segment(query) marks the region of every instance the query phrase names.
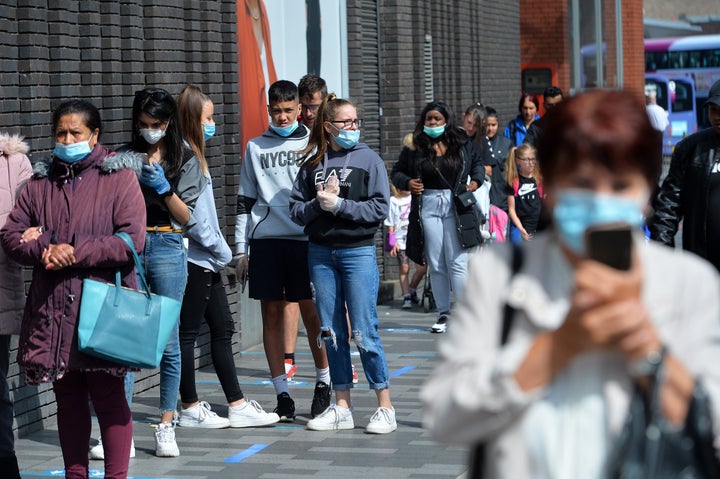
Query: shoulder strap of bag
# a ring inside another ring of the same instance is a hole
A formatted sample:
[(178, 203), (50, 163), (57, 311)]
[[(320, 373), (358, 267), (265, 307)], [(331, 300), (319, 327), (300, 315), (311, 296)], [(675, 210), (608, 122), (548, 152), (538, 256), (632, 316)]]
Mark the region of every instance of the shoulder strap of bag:
[[(467, 477), (470, 479), (483, 479), (485, 459), (485, 443), (479, 443), (471, 450), (470, 457), (470, 466)], [(515, 308), (506, 302), (504, 307), (500, 343), (501, 346), (507, 343), (512, 326), (515, 314)], [(523, 252), (520, 245), (512, 243), (511, 270), (510, 281), (517, 274), (522, 266), (523, 260)]]
[(115, 234), (115, 235), (123, 240), (128, 246), (132, 254), (135, 265), (136, 272), (142, 284), (143, 289), (147, 292), (149, 292), (149, 287), (146, 280), (144, 269), (138, 255), (131, 237), (128, 233), (120, 231)]
[[(515, 308), (507, 302), (504, 307), (502, 328), (500, 341), (500, 345), (504, 345), (507, 343), (514, 319)], [(510, 280), (519, 272), (523, 262), (523, 252), (521, 246), (513, 243), (512, 246), (513, 250), (511, 260), (511, 271)]]

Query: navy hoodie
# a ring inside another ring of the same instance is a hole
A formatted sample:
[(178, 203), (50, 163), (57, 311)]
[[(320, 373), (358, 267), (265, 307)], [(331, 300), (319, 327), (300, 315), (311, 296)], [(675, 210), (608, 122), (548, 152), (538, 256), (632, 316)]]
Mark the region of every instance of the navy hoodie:
[[(293, 221), (304, 226), (304, 230), (310, 241), (316, 244), (332, 247), (347, 247), (368, 246), (374, 244), (374, 236), (381, 222), (386, 218), (389, 208), (389, 182), (386, 168), (381, 158), (365, 144), (360, 143), (350, 150), (334, 151), (328, 148), (327, 165), (322, 161), (312, 168), (307, 166), (302, 167), (295, 181), (290, 198), (290, 211)], [(330, 176), (337, 176), (340, 181), (340, 197), (344, 198), (336, 215), (321, 209), (316, 197), (317, 185), (323, 184)]]

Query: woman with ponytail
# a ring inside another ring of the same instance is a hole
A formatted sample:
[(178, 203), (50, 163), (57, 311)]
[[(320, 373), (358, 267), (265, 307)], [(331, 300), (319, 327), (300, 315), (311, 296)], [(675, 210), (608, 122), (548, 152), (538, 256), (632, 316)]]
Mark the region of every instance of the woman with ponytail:
[[(301, 153), (301, 168), (290, 196), (290, 213), (293, 220), (304, 227), (309, 239), (308, 257), (311, 280), (315, 288), (315, 299), (321, 321), (321, 338), (325, 343), (336, 402), (307, 424), (307, 429), (323, 431), (354, 428), (349, 391), (353, 386), (349, 339), (353, 339), (357, 345), (369, 386), (377, 395), (378, 407), (366, 428), (366, 433), (383, 434), (396, 430), (397, 425), (389, 391), (389, 373), (383, 347), (377, 331), (378, 321), (376, 306), (379, 282), (374, 235), (389, 210), (389, 185), (385, 166), (381, 158), (366, 145), (358, 142), (362, 120), (358, 118), (356, 107), (349, 101), (331, 94), (323, 103), (315, 120), (308, 145)], [(346, 304), (350, 322), (349, 332), (346, 317)]]

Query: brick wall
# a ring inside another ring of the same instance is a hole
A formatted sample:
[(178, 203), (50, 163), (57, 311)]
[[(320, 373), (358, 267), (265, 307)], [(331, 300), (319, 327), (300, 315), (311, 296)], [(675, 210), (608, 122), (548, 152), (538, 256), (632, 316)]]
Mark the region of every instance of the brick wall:
[(630, 91), (636, 95), (640, 101), (644, 102), (644, 91), (645, 77), (643, 19), (643, 2), (639, 0), (623, 1), (622, 6), (623, 48), (624, 89)]
[[(558, 86), (566, 92), (570, 90), (570, 56), (568, 8), (568, 0), (520, 0), (521, 63), (551, 63), (557, 65), (558, 79)], [(626, 0), (622, 2), (623, 54), (623, 87), (642, 96), (644, 87), (643, 0)], [(604, 2), (603, 20), (608, 48), (606, 63), (605, 77), (608, 85), (614, 87), (617, 80), (616, 57), (613, 51), (615, 43), (615, 2)]]
[[(423, 50), (426, 34), (432, 35), (434, 99), (448, 102), (458, 119), (467, 107), (479, 100), (498, 109), (502, 121), (514, 117), (520, 85), (519, 5), (517, 1), (503, 2), (460, 0), (449, 2), (435, 2), (428, 0), (380, 0), (376, 3), (380, 9), (379, 92), (383, 114), (379, 122), (379, 152), (390, 170), (401, 150), (403, 137), (414, 129), (419, 113), (425, 105), (424, 61)], [(374, 97), (369, 99), (366, 83), (358, 83), (356, 77), (373, 70), (366, 64), (375, 53), (364, 50), (362, 57), (363, 64), (350, 64), (351, 80), (350, 84), (351, 96), (365, 96), (366, 105), (379, 101)], [(360, 41), (353, 41), (353, 34), (365, 33), (372, 18), (368, 17), (364, 26), (352, 19), (361, 8), (368, 8), (367, 2), (359, 0), (348, 0), (348, 36), (350, 45), (361, 45)], [(383, 263), (384, 280), (397, 280), (398, 268), (395, 258), (385, 256)], [(367, 136), (369, 125), (364, 128)]]
[[(62, 101), (72, 97), (88, 99), (100, 108), (104, 126), (101, 142), (107, 146), (116, 147), (129, 140), (131, 109), (134, 91), (148, 85), (163, 87), (173, 94), (178, 94), (186, 83), (194, 83), (213, 98), (220, 135), (209, 142), (207, 151), (211, 172), (215, 180), (215, 192), (221, 225), (231, 235), (237, 180), (239, 169), (237, 71), (236, 66), (235, 1), (159, 0), (149, 3), (141, 0), (118, 2), (111, 0), (67, 2), (58, 0), (27, 0), (0, 7), (0, 22), (5, 33), (0, 40), (0, 92), (0, 125), (7, 131), (24, 135), (31, 148), (31, 159), (48, 154), (54, 145), (50, 130), (50, 111)], [(17, 427), (21, 433), (41, 428), (45, 422), (55, 420), (54, 396), (47, 386), (37, 388), (22, 386), (19, 368), (13, 361), (9, 376), (15, 402)], [(137, 391), (158, 384), (157, 370), (138, 375)], [(204, 361), (207, 354), (207, 338), (199, 339), (199, 358)], [(232, 307), (237, 309), (238, 294), (231, 294)], [(13, 338), (13, 350), (17, 345), (17, 338)]]
[(503, 2), (460, 0), (449, 2), (398, 0), (382, 0), (381, 4), (381, 69), (383, 118), (381, 122), (382, 156), (389, 164), (395, 161), (400, 151), (404, 135), (413, 130), (419, 113), (425, 104), (423, 76), (423, 47), (426, 33), (432, 35), (435, 99), (444, 101), (450, 105), (458, 116), (471, 104), (479, 100), (496, 108), (502, 117), (509, 119), (515, 115), (520, 82), (520, 48), (518, 34), (519, 6), (517, 1)]

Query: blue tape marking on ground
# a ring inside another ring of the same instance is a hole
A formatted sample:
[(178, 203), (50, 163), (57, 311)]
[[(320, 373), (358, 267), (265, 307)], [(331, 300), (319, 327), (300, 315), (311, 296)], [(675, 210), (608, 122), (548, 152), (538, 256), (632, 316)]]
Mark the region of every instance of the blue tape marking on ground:
[(267, 447), (268, 447), (268, 444), (254, 444), (245, 450), (228, 458), (223, 462), (228, 463), (238, 463), (258, 453)]
[(381, 328), (380, 330), (384, 332), (406, 332), (415, 333), (420, 332), (424, 333), (428, 331), (428, 329), (426, 328)]
[(412, 370), (416, 368), (416, 366), (407, 366), (388, 374), (392, 377), (394, 377), (399, 376)]
[[(394, 357), (412, 357), (425, 358), (434, 357), (438, 355), (435, 353), (390, 353), (386, 352), (385, 355), (387, 357), (393, 356)], [(243, 352), (241, 355), (251, 354), (249, 355), (262, 354), (264, 357), (265, 353), (263, 352)], [(295, 355), (310, 355), (310, 352), (296, 352)], [(353, 356), (359, 356), (359, 352), (354, 351), (350, 353)], [(427, 330), (422, 330), (427, 332)]]
[[(41, 473), (20, 472), (22, 477), (65, 477), (64, 469), (56, 469), (54, 470), (47, 470)], [(90, 469), (88, 473), (89, 478), (104, 478), (104, 471), (100, 470)], [(160, 478), (148, 477), (132, 476), (128, 476), (128, 479), (160, 479)], [(161, 478), (163, 479), (183, 479), (181, 478)]]

